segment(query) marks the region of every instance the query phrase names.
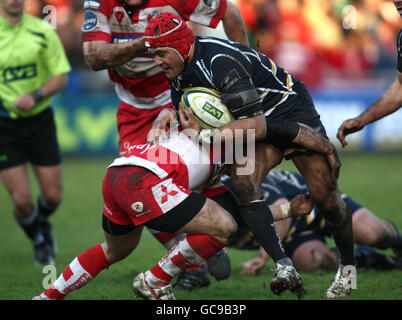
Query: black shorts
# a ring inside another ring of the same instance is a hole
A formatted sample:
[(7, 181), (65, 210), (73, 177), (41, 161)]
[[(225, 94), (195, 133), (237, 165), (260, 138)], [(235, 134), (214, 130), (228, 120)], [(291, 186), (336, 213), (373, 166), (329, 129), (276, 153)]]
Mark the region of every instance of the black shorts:
[[(202, 195), (193, 191), (188, 197), (172, 209), (160, 216), (156, 218), (144, 223), (147, 227), (160, 231), (171, 233), (175, 233), (193, 219), (197, 215), (204, 205), (207, 199)], [(126, 225), (122, 225), (113, 222), (103, 214), (102, 222), (103, 230), (110, 234), (115, 236), (124, 235), (131, 232), (137, 227), (133, 224)]]
[(284, 247), (286, 255), (291, 258), (298, 247), (307, 242), (315, 240), (318, 241), (323, 242), (321, 243), (326, 244), (325, 236), (316, 232), (313, 230), (307, 230), (299, 233), (293, 236), (292, 235), (292, 240), (288, 243), (284, 243)]
[[(274, 110), (267, 118), (274, 119), (284, 119), (305, 124), (313, 129), (328, 139), (325, 128), (320, 120), (320, 116), (316, 110), (312, 99), (308, 91), (301, 82), (295, 85), (294, 91), (295, 90), (300, 98), (296, 106), (289, 111), (284, 113), (280, 112), (280, 106), (278, 110)], [(270, 143), (282, 151), (285, 155), (285, 159), (289, 160), (298, 155), (314, 153), (291, 142), (285, 143), (279, 139), (276, 141), (274, 136), (270, 141)]]
[[(161, 216), (145, 223), (146, 226), (155, 230), (173, 233), (180, 229), (194, 218), (202, 208), (206, 201), (206, 198), (202, 195), (193, 191), (187, 198), (178, 205)], [(240, 225), (241, 223), (237, 204), (237, 200), (233, 194), (229, 190), (219, 195), (211, 198), (231, 214)], [(103, 219), (102, 224), (103, 230), (110, 234), (115, 236), (124, 235), (132, 231), (137, 227), (133, 224), (125, 225), (121, 225), (113, 222), (102, 213)]]
[(32, 117), (15, 119), (5, 118), (0, 117), (0, 170), (2, 170), (29, 162), (35, 165), (46, 166), (57, 165), (61, 163), (61, 155), (57, 139), (53, 110), (49, 107), (44, 111)]

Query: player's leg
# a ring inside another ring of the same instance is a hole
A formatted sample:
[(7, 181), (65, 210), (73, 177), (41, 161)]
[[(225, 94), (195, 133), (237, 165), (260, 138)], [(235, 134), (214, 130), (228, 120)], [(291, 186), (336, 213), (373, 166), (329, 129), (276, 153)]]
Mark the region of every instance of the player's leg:
[(231, 169), (231, 181), (233, 189), (240, 202), (240, 215), (245, 224), (254, 234), (257, 240), (274, 261), (276, 265), (276, 275), (271, 281), (271, 289), (274, 293), (279, 295), (283, 291), (288, 289), (296, 293), (301, 297), (304, 291), (300, 276), (293, 266), (291, 261), (286, 255), (274, 223), (274, 219), (271, 210), (265, 203), (261, 196), (259, 188), (263, 180), (271, 169), (281, 162), (283, 154), (280, 150), (273, 146), (260, 143), (262, 144), (256, 144), (255, 155), (247, 155), (249, 161), (255, 160), (255, 170), (246, 174), (239, 174), (239, 168), (245, 167), (247, 163), (243, 166), (233, 165)]
[(394, 243), (395, 239), (394, 233), (390, 228), (386, 221), (381, 220), (370, 212), (367, 208), (362, 207), (356, 211), (353, 215), (353, 229), (356, 243), (369, 246), (375, 247), (381, 249), (386, 249), (390, 247)]
[(50, 216), (55, 212), (62, 200), (63, 192), (61, 168), (61, 165), (42, 166), (34, 165), (33, 167), (40, 187), (41, 193), (37, 201), (37, 206), (40, 219), (41, 228), (47, 245), (48, 245), (54, 258), (56, 251), (56, 241), (54, 236), (53, 236), (51, 224), (49, 220)]
[(248, 155), (248, 161), (255, 161), (254, 171), (243, 174), (239, 174), (239, 170), (244, 168), (247, 164), (243, 165), (235, 164), (231, 166), (231, 181), (233, 190), (240, 202), (240, 215), (246, 225), (254, 234), (257, 239), (272, 258), (276, 262), (286, 257), (275, 227), (272, 213), (265, 203), (261, 196), (259, 188), (263, 180), (268, 173), (270, 169), (277, 165), (282, 159), (282, 154), (279, 150), (272, 146), (263, 144), (256, 144), (255, 155)]
[(336, 185), (332, 182), (330, 174), (330, 169), (324, 156), (320, 154), (312, 154), (310, 155), (300, 155), (292, 159), (296, 166), (304, 178), (310, 194), (320, 213), (322, 213), (331, 232), (337, 247), (340, 253), (340, 265), (338, 271), (337, 276), (324, 294), (325, 297), (340, 297), (350, 294), (350, 288), (344, 288), (341, 277), (346, 276), (342, 271), (346, 265), (345, 271), (355, 266), (354, 251), (354, 241), (352, 225), (352, 216), (349, 208), (341, 198), (340, 193)]
[(67, 294), (81, 288), (94, 278), (103, 270), (113, 264), (125, 258), (135, 249), (139, 242), (143, 227), (141, 226), (136, 228), (132, 225), (126, 226), (121, 226), (113, 223), (104, 216), (103, 227), (109, 231), (104, 231), (106, 241), (101, 244), (99, 243), (78, 255), (65, 269), (51, 287), (43, 292), (39, 295), (34, 297), (34, 300), (59, 300), (64, 299)]
[[(190, 291), (197, 288), (200, 288), (209, 286), (210, 282), (206, 268), (205, 264), (200, 264), (198, 265), (189, 267), (178, 276), (177, 280), (173, 286), (174, 289), (182, 290), (186, 290)], [(167, 250), (171, 249), (175, 243), (185, 236), (184, 234), (177, 234), (159, 231), (151, 228), (147, 228), (150, 232)]]
[(34, 248), (34, 258), (35, 264), (52, 264), (53, 262), (52, 256), (46, 246), (44, 236), (41, 230), (40, 221), (38, 210), (33, 203), (26, 164), (22, 164), (5, 169), (0, 171), (0, 176), (5, 187), (9, 193), (13, 203), (14, 211), (14, 215), (19, 225), (24, 231), (30, 240)]
[[(179, 241), (154, 267), (147, 271), (139, 274), (134, 280), (133, 289), (136, 295), (145, 299), (174, 299), (171, 289), (170, 284), (171, 279), (189, 267), (197, 265), (203, 262), (213, 256), (225, 246), (229, 237), (237, 230), (237, 225), (232, 216), (215, 202), (196, 193), (192, 193), (187, 198), (169, 212), (151, 221), (146, 225), (155, 229), (187, 234), (184, 238)], [(183, 225), (181, 221), (185, 220), (189, 221)]]
[(398, 236), (399, 230), (394, 227), (390, 222), (382, 220), (375, 216), (371, 211), (364, 207), (361, 207), (353, 213), (353, 229), (356, 243), (381, 249), (396, 248), (402, 249), (401, 243), (398, 240)]

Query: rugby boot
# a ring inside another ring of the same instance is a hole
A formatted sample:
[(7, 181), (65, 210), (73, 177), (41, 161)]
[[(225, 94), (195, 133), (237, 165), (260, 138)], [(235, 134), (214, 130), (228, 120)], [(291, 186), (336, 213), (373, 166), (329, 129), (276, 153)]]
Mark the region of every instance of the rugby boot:
[(49, 249), (52, 256), (54, 258), (56, 254), (57, 250), (57, 245), (56, 240), (52, 232), (52, 228), (51, 224), (48, 220), (48, 219), (40, 217), (40, 224), (43, 236), (44, 236), (44, 240)]
[(231, 271), (231, 263), (230, 258), (226, 249), (226, 248), (221, 249), (218, 253), (211, 257), (207, 260), (207, 265), (208, 271), (216, 280), (221, 281), (219, 280), (224, 280), (230, 277)]
[(198, 288), (206, 287), (210, 285), (210, 280), (207, 273), (205, 265), (203, 265), (199, 268), (195, 269), (181, 272), (176, 282), (173, 286), (174, 289), (191, 291), (192, 290)]
[(145, 280), (145, 273), (143, 272), (137, 275), (134, 280), (133, 285), (133, 291), (136, 296), (144, 299), (145, 300), (176, 300), (176, 299), (172, 291), (171, 285), (169, 284), (163, 287), (159, 288), (153, 288), (148, 285)]
[(302, 280), (299, 274), (294, 267), (290, 259), (289, 258), (285, 258), (280, 260), (276, 263), (276, 272), (274, 278), (270, 282), (270, 287), (272, 292), (277, 295), (280, 295), (283, 291), (288, 290), (297, 295), (297, 299), (302, 299), (305, 293), (306, 293), (303, 285)]
[(32, 300), (54, 300), (56, 299), (52, 299), (47, 296), (43, 293), (42, 293), (38, 295), (37, 295), (32, 298)]
[(355, 266), (344, 266), (340, 264), (338, 268), (337, 272), (335, 276), (332, 280), (329, 286), (323, 294), (323, 298), (339, 298), (349, 296), (351, 292), (352, 286), (353, 281), (356, 281), (356, 274), (351, 273), (350, 270), (354, 268), (355, 271)]
[(45, 242), (43, 242), (38, 245), (34, 245), (34, 262), (36, 266), (43, 265), (54, 265), (55, 263), (53, 259), (53, 254), (52, 256), (51, 250)]

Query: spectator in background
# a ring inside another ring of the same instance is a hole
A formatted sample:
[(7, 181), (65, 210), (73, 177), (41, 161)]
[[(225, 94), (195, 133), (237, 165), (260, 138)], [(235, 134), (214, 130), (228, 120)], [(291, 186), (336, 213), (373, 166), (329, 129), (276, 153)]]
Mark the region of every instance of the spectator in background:
[[(355, 118), (345, 120), (338, 130), (337, 138), (341, 143), (344, 148), (347, 145), (346, 136), (351, 133), (359, 131), (365, 127), (368, 123), (372, 123), (400, 109), (402, 105), (402, 28), (398, 34), (397, 41), (398, 58), (397, 61), (397, 78), (378, 100), (374, 102), (371, 106)], [(395, 5), (399, 14), (402, 16), (402, 0), (394, 0)]]
[[(357, 1), (341, 0), (330, 0), (326, 1), (314, 0), (238, 0), (237, 4), (249, 31), (251, 44), (260, 51), (272, 57), (279, 62), (290, 72), (296, 75), (309, 87), (316, 87), (322, 85), (330, 78), (348, 79), (355, 80), (366, 78), (378, 70), (389, 67), (392, 63), (395, 52), (393, 41), (399, 30), (399, 22), (395, 18), (395, 9), (390, 7), (391, 3), (385, 0), (361, 0)], [(344, 22), (349, 19), (354, 19), (348, 29)]]

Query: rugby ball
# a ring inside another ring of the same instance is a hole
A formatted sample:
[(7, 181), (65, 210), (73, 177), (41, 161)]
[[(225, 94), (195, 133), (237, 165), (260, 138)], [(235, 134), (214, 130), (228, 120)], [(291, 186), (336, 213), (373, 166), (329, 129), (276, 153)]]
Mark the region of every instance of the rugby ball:
[(215, 91), (211, 89), (203, 87), (193, 87), (185, 90), (181, 98), (181, 105), (186, 113), (189, 107), (193, 110), (194, 116), (195, 118), (202, 128), (212, 129), (221, 127), (233, 121), (234, 120), (228, 108), (221, 101), (220, 95)]

